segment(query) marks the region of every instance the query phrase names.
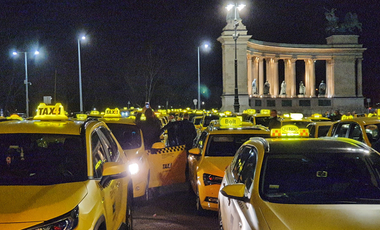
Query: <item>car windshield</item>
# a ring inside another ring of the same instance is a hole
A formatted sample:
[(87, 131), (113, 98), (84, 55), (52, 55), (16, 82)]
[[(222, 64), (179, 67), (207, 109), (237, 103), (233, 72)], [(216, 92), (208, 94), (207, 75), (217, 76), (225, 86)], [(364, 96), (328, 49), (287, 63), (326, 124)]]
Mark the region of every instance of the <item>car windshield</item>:
[(122, 148), (123, 149), (131, 149), (140, 148), (142, 144), (140, 130), (137, 126), (133, 125), (124, 124), (112, 123), (107, 123), (107, 125), (111, 130), (114, 135)]
[(268, 127), (270, 119), (270, 117), (258, 117), (254, 118), (256, 119), (256, 125), (262, 125), (266, 127)]
[(86, 152), (83, 146), (81, 137), (72, 135), (42, 134), (0, 134), (0, 185), (47, 185), (81, 181), (87, 180), (87, 165)]
[(222, 134), (218, 135), (211, 135), (208, 142), (206, 151), (205, 156), (222, 157), (230, 157), (234, 156), (239, 147), (251, 137), (269, 137), (269, 134)]
[(213, 115), (209, 116), (206, 116), (202, 119), (204, 119), (203, 123), (203, 127), (207, 127), (210, 123), (212, 120), (219, 120), (219, 116), (217, 115)]
[(351, 152), (341, 153), (319, 153), (279, 154), (269, 154), (264, 158), (260, 183), (260, 193), (262, 198), (267, 201), (276, 203), (305, 204), (332, 204), (361, 203), (365, 204), (372, 203), (380, 203), (379, 173), (380, 171), (380, 156), (373, 152), (366, 154), (362, 152)]

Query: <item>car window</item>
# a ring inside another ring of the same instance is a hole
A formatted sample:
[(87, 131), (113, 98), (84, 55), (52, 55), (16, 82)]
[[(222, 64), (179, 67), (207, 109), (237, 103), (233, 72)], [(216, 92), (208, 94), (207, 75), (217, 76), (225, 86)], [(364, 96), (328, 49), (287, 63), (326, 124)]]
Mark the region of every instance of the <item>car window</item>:
[(359, 124), (355, 123), (354, 124), (353, 122), (352, 127), (349, 134), (349, 138), (363, 142), (364, 142), (364, 141), (361, 128)]
[(91, 137), (91, 142), (93, 162), (94, 178), (101, 178), (102, 175), (103, 165), (105, 162), (109, 162), (110, 160), (107, 156), (105, 149), (103, 145), (97, 132), (94, 131)]
[(77, 135), (49, 134), (23, 133), (15, 134), (0, 134), (0, 185), (46, 185), (82, 181), (87, 180), (87, 163), (86, 151), (81, 136)]
[(249, 189), (250, 188), (253, 181), (254, 173), (256, 165), (256, 155), (257, 151), (255, 148), (246, 146), (239, 153), (234, 161), (232, 170), (232, 174), (236, 183), (243, 183), (245, 184), (247, 189)]
[(119, 156), (120, 153), (119, 153), (117, 145), (115, 140), (112, 136), (109, 130), (104, 127), (101, 127), (97, 130), (100, 132), (104, 135), (104, 139), (103, 139), (105, 147), (106, 152), (109, 156), (110, 161), (116, 162), (118, 160)]
[(315, 132), (316, 128), (315, 130), (315, 125), (308, 125), (307, 127), (309, 130), (309, 136), (311, 137), (315, 137)]
[(267, 134), (216, 134), (214, 135), (210, 135), (207, 145), (207, 148), (205, 156), (209, 156), (228, 157), (234, 156), (237, 151), (241, 145), (245, 142), (251, 137), (259, 136), (260, 137), (269, 137), (269, 135)]
[(318, 129), (318, 137), (321, 137), (326, 136), (330, 128), (330, 126), (319, 126)]
[(114, 135), (123, 149), (132, 149), (139, 148), (142, 146), (142, 142), (140, 130), (137, 126), (133, 125), (121, 124), (112, 123), (108, 123), (107, 125), (111, 130)]
[(357, 151), (338, 152), (335, 151), (331, 152), (317, 152), (283, 153), (269, 154), (264, 158), (260, 183), (260, 191), (263, 198), (269, 202), (282, 203), (324, 204), (360, 203), (373, 202), (380, 203), (379, 175), (378, 164), (380, 161), (380, 156), (374, 152), (369, 152), (364, 155), (361, 151)]
[(335, 137), (346, 137), (346, 134), (349, 128), (349, 124), (347, 123), (339, 123), (334, 131), (335, 131), (333, 135)]
[(207, 136), (207, 132), (202, 132), (201, 136), (199, 137), (198, 142), (197, 142), (195, 147), (202, 149)]

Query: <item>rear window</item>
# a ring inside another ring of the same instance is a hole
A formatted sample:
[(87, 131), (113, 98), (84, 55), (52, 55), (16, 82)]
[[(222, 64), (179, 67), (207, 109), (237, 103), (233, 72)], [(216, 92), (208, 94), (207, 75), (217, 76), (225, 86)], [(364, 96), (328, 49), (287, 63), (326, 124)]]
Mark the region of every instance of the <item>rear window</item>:
[(270, 137), (270, 135), (268, 134), (229, 134), (225, 135), (221, 134), (219, 135), (211, 135), (208, 142), (206, 151), (205, 156), (214, 156), (221, 157), (225, 156), (229, 157), (234, 156), (239, 147), (250, 138), (259, 136), (260, 137)]

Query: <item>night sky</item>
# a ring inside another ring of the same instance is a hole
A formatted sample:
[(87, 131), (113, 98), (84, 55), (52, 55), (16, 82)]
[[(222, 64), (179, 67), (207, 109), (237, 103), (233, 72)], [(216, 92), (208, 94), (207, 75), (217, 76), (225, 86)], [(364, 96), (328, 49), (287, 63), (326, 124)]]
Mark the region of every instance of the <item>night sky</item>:
[[(77, 39), (82, 32), (86, 34), (88, 42), (81, 44), (81, 61), (84, 109), (89, 110), (128, 106), (128, 100), (131, 106), (140, 106), (145, 103), (145, 76), (151, 64), (158, 77), (151, 100), (152, 107), (156, 109), (160, 105), (178, 107), (194, 107), (192, 100), (197, 97), (197, 47), (207, 40), (212, 48), (207, 52), (201, 52), (201, 82), (207, 90), (201, 96), (207, 108), (217, 108), (221, 106), (222, 82), (222, 60), (221, 45), (217, 40), (226, 24), (226, 6), (229, 1), (169, 0), (79, 1), (31, 0), (27, 1), (11, 0), (1, 0), (0, 21), (0, 107), (10, 112), (25, 112), (25, 87), (23, 83), (25, 76), (24, 56), (15, 57), (10, 54), (14, 51), (28, 52), (28, 79), (33, 84), (29, 87), (30, 111), (33, 111), (45, 96), (53, 96), (53, 102), (61, 102), (70, 110), (79, 112), (78, 53)], [(336, 16), (343, 20), (345, 14), (349, 12), (356, 13), (363, 29), (359, 36), (359, 42), (368, 50), (364, 52), (363, 69), (363, 95), (371, 99), (371, 105), (380, 102), (380, 57), (380, 3), (376, 0), (345, 1), (339, 0), (253, 0), (244, 2), (247, 6), (240, 14), (244, 24), (252, 38), (257, 40), (280, 43), (325, 44), (327, 35), (325, 31), (327, 21), (323, 13), (336, 7)], [(33, 58), (32, 52), (36, 47), (41, 54)]]

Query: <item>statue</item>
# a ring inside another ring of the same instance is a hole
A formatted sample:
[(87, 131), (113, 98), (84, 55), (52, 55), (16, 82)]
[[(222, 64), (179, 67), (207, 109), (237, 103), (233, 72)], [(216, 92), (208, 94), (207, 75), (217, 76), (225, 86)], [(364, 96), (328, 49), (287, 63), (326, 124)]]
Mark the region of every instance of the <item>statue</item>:
[(319, 86), (319, 95), (325, 95), (326, 89), (326, 85), (323, 80), (322, 80)]
[(301, 95), (305, 95), (305, 87), (303, 82), (301, 81), (300, 80), (299, 89), (299, 94)]
[(359, 22), (357, 14), (349, 12), (345, 15), (345, 17), (344, 22), (339, 22), (339, 18), (335, 14), (336, 9), (334, 8), (330, 10), (330, 11), (325, 8), (327, 12), (325, 12), (325, 16), (327, 20), (326, 32), (330, 34), (354, 34), (357, 29), (360, 33), (362, 30), (362, 23)]
[(264, 85), (264, 95), (268, 95), (269, 94), (270, 84), (267, 80)]
[(286, 84), (284, 80), (281, 84), (280, 96), (281, 95), (286, 95)]
[(252, 93), (253, 95), (257, 94), (257, 88), (256, 83), (256, 79), (254, 79), (252, 83)]

